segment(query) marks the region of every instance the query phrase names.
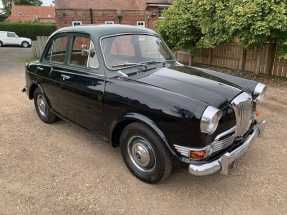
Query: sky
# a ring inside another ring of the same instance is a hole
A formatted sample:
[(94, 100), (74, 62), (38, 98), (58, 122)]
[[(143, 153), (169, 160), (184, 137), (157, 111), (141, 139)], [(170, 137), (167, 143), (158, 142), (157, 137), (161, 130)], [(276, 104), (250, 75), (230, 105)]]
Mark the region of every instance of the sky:
[[(50, 6), (51, 5), (53, 0), (42, 0), (43, 4), (42, 6)], [(2, 0), (0, 0), (0, 8), (2, 8), (3, 7), (2, 2)]]

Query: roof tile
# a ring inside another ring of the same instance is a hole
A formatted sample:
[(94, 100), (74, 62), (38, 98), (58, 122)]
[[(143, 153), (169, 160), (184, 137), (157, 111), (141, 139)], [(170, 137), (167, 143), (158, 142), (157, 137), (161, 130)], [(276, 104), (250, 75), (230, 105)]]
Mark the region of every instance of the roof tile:
[(55, 5), (56, 9), (87, 9), (91, 8), (96, 9), (109, 9), (128, 10), (139, 10), (139, 7), (136, 1), (137, 0), (83, 0), (55, 0)]

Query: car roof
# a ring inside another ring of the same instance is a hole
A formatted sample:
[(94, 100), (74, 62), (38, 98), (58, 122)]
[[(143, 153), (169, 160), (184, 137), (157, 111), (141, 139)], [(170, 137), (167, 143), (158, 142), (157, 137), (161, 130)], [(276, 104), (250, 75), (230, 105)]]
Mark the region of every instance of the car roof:
[(55, 34), (64, 33), (82, 33), (89, 34), (95, 38), (98, 39), (109, 35), (124, 34), (128, 34), (132, 33), (137, 34), (156, 34), (155, 32), (149, 29), (129, 25), (113, 24), (103, 24), (99, 25), (85, 25), (68, 27), (62, 28), (56, 31), (53, 35)]

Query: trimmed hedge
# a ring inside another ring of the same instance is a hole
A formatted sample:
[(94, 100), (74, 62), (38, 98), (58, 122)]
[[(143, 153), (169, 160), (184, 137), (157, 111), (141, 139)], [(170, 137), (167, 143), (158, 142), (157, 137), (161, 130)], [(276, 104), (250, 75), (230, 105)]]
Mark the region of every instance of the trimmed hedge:
[(47, 23), (28, 23), (30, 22), (8, 23), (3, 22), (1, 23), (0, 24), (0, 31), (9, 31), (14, 32), (20, 37), (25, 37), (33, 39), (31, 40), (36, 40), (36, 37), (39, 36), (50, 36), (57, 28), (55, 24)]

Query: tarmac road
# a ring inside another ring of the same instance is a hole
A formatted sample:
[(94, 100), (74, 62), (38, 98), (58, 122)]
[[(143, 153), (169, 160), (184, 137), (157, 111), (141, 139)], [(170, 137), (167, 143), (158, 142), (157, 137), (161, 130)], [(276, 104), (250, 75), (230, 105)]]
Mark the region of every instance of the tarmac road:
[(19, 92), (25, 86), (24, 65), (23, 58), (31, 58), (31, 49), (5, 47), (0, 49), (0, 165), (0, 215), (13, 214), (129, 214), (258, 214), (287, 214), (287, 135), (286, 128), (287, 91), (286, 87), (270, 86), (261, 108), (261, 114), (268, 122), (264, 137), (258, 140), (241, 164), (230, 173), (228, 177), (218, 174), (202, 177), (191, 176), (187, 170), (174, 168), (169, 178), (160, 184), (152, 185), (146, 184), (138, 180), (129, 172), (121, 158), (119, 149), (114, 149), (104, 141), (82, 129), (62, 121), (49, 125), (42, 123), (35, 112), (33, 102), (27, 99), (26, 94)]

